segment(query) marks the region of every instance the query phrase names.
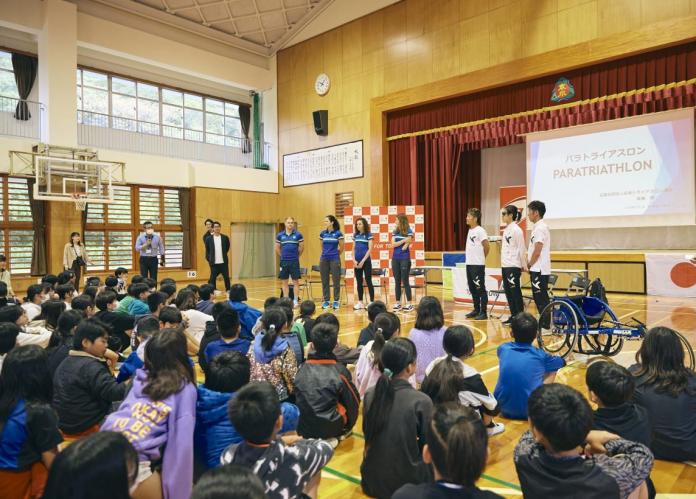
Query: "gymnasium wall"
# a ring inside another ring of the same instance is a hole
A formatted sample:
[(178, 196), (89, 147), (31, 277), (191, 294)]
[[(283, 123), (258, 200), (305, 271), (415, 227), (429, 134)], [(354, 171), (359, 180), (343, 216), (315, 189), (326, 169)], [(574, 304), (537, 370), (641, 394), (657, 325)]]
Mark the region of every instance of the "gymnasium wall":
[[(304, 226), (303, 232), (316, 236), (323, 216), (334, 211), (334, 193), (354, 190), (357, 205), (386, 203), (386, 180), (382, 145), (384, 111), (484, 89), (545, 74), (556, 74), (565, 68), (581, 66), (647, 49), (647, 45), (675, 43), (684, 39), (684, 24), (696, 22), (696, 2), (661, 2), (646, 0), (533, 0), (447, 1), (405, 0), (282, 51), (277, 55), (279, 162), (284, 154), (360, 139), (364, 140), (365, 178), (284, 189), (280, 187), (283, 208), (297, 217)], [(329, 136), (320, 138), (313, 132), (312, 111), (325, 108), (329, 115)], [(331, 90), (321, 98), (314, 91), (315, 77), (324, 71), (331, 79)], [(309, 248), (310, 261), (318, 260), (319, 246), (313, 243)], [(660, 36), (646, 36), (655, 30)]]

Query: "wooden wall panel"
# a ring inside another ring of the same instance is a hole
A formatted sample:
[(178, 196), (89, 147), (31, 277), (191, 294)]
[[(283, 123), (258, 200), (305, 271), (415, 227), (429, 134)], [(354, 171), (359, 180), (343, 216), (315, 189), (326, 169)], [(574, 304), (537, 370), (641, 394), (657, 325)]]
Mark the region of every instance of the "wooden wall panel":
[(645, 293), (645, 268), (644, 264), (638, 263), (602, 263), (590, 262), (588, 265), (589, 277), (591, 280), (599, 276), (607, 291), (615, 292), (638, 293)]

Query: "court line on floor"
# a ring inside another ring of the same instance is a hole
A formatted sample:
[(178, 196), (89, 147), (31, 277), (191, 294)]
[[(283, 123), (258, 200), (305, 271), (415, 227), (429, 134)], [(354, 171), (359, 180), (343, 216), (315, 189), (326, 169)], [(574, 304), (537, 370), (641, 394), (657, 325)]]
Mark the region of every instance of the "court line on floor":
[(357, 485), (361, 485), (361, 480), (355, 477), (326, 466), (321, 470), (342, 479), (350, 482)]
[[(481, 477), (489, 481), (500, 484), (517, 491), (521, 491), (521, 487), (518, 485), (486, 474), (482, 474)], [(354, 431), (352, 435), (364, 440), (365, 437), (362, 433)]]

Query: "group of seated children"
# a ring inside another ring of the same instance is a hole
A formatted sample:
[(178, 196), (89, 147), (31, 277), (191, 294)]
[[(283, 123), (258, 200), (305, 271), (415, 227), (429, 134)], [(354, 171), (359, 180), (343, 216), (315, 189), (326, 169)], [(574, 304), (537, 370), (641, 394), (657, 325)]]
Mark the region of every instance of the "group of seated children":
[[(289, 298), (268, 298), (263, 313), (247, 306), (244, 286), (234, 284), (227, 299), (213, 304), (211, 288), (190, 286), (176, 292), (176, 283), (168, 279), (156, 290), (154, 284), (136, 275), (119, 303), (114, 287), (99, 286), (68, 301), (48, 284), (29, 287), (25, 306), (8, 303), (0, 311), (0, 488), (7, 499), (35, 497), (85, 499), (113, 492), (109, 497), (186, 499), (220, 497), (212, 491), (221, 489), (227, 497), (316, 497), (322, 468), (327, 464), (339, 442), (351, 436), (362, 406), (365, 449), (360, 470), (363, 493), (376, 498), (500, 497), (475, 487), (486, 466), (488, 438), (505, 431), (497, 416), (530, 421), (514, 452), (514, 462), (525, 497), (567, 497), (570, 489), (576, 497), (655, 497), (650, 475), (653, 459), (696, 460), (696, 374), (684, 366), (684, 352), (677, 333), (667, 328), (650, 329), (630, 370), (605, 361), (592, 364), (587, 371), (589, 399), (598, 406), (596, 412), (578, 391), (553, 381), (564, 361), (532, 346), (538, 325), (533, 316), (522, 312), (511, 319), (513, 341), (498, 347), (500, 375), (493, 395), (468, 360), (476, 352), (472, 330), (462, 325), (445, 326), (442, 306), (435, 297), (422, 298), (410, 337), (401, 337), (401, 320), (378, 301), (367, 308), (370, 325), (361, 332), (357, 349), (339, 343), (339, 320), (330, 312), (314, 318), (315, 304), (304, 301), (296, 318)], [(196, 354), (205, 380), (198, 386), (194, 361)], [(347, 364), (355, 364), (355, 382)]]

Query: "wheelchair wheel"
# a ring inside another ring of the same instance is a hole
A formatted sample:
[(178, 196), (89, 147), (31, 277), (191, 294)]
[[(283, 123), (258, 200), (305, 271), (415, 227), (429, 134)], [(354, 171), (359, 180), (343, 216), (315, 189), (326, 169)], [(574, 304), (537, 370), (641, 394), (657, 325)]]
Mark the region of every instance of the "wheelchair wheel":
[(623, 337), (606, 334), (589, 334), (585, 336), (587, 341), (597, 353), (597, 354), (609, 357), (613, 356), (619, 353), (623, 347), (624, 339)]
[(680, 333), (675, 331), (679, 338), (683, 346), (685, 355), (685, 366), (693, 371), (695, 368), (695, 356), (694, 351), (688, 340)]
[[(544, 308), (540, 316), (537, 340), (540, 348), (553, 355), (565, 357), (572, 352), (577, 340), (579, 325), (576, 313), (568, 303), (561, 301), (554, 301)], [(546, 324), (550, 326), (547, 330), (541, 326)]]

